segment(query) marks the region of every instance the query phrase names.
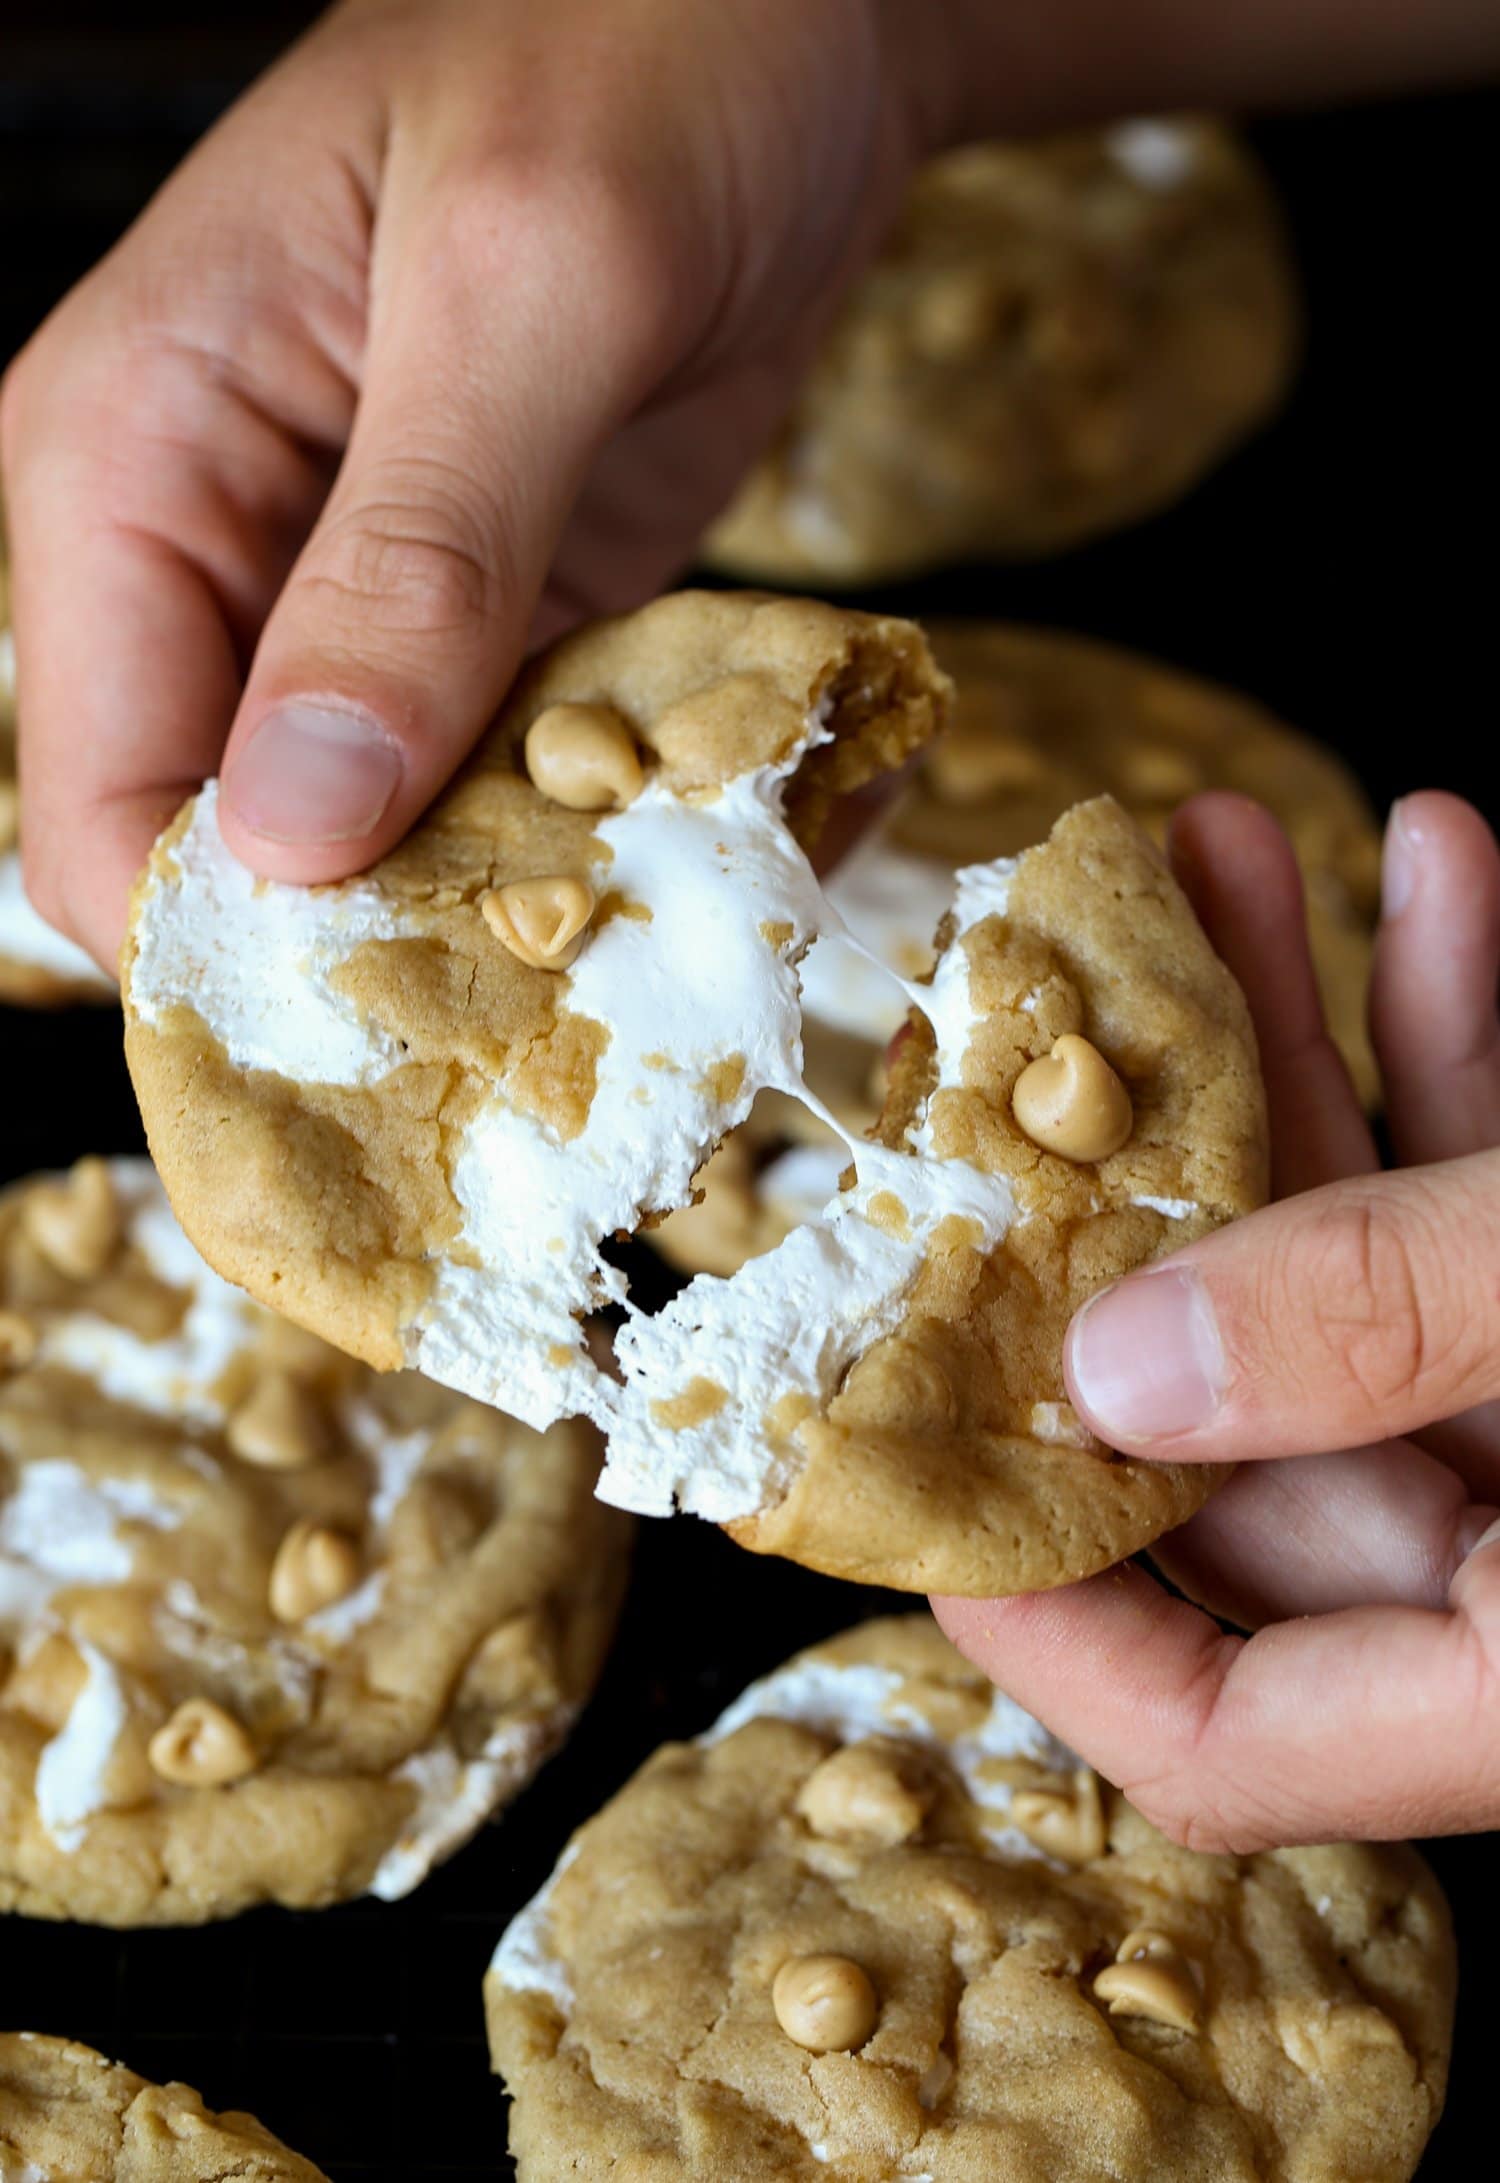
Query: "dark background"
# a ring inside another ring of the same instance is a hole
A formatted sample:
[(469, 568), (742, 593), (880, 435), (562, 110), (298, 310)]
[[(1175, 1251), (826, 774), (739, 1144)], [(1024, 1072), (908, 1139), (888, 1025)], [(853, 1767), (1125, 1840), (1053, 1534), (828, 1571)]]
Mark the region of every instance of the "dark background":
[[(1277, 424), (1176, 510), (1137, 530), (1044, 567), (967, 573), (882, 594), (904, 610), (1001, 613), (1114, 638), (1240, 686), (1345, 753), (1380, 803), (1417, 786), (1447, 785), (1494, 807), (1496, 718), (1491, 672), (1495, 501), (1492, 175), (1500, 99), (1474, 93), (1269, 121), (1252, 131), (1288, 206), (1308, 299), (1307, 358), (1294, 398)], [(183, 2077), (218, 2107), (245, 2105), (341, 2183), (505, 2175), (503, 2099), (486, 2075), (478, 1982), (501, 1925), (543, 1880), (568, 1832), (666, 1735), (695, 1733), (751, 1676), (880, 1603), (877, 1597), (741, 1553), (708, 1526), (646, 1525), (621, 1639), (597, 1699), (567, 1750), (508, 1816), (400, 1906), (356, 1905), (308, 1917), (265, 1911), (207, 1931), (129, 1935), (0, 1920), (0, 2024), (81, 2037), (155, 2078)], [(0, 6), (0, 357), (117, 235), (191, 142), (310, 9), (137, 5), (122, 37), (119, 5)], [(142, 1149), (112, 1011), (41, 1018), (0, 1010), (0, 1177), (99, 1151)], [(1455, 1908), (1465, 1975), (1450, 2108), (1421, 2173), (1426, 2183), (1489, 2172), (1461, 2150), (1493, 2132), (1490, 1981), (1500, 1934), (1491, 1837), (1431, 1846)]]

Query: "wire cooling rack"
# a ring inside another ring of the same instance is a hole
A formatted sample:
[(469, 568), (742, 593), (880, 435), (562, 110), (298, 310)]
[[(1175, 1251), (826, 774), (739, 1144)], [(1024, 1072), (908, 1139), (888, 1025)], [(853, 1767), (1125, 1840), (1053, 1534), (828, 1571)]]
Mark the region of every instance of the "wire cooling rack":
[[(1167, 517), (1043, 568), (972, 572), (880, 595), (876, 603), (918, 612), (981, 612), (1077, 629), (1145, 649), (1243, 688), (1344, 750), (1378, 800), (1432, 780), (1482, 799), (1494, 789), (1476, 722), (1490, 705), (1484, 572), (1469, 556), (1463, 509), (1496, 501), (1486, 344), (1477, 339), (1497, 99), (1477, 95), (1280, 122), (1260, 138), (1289, 210), (1310, 300), (1307, 368), (1284, 419)], [(890, 1600), (742, 1553), (705, 1524), (644, 1525), (622, 1629), (599, 1692), (568, 1746), (507, 1815), (404, 1902), (299, 1914), (266, 1910), (205, 1930), (122, 1934), (0, 1918), (0, 2024), (85, 2039), (154, 2078), (192, 2082), (214, 2107), (247, 2107), (341, 2183), (488, 2183), (506, 2175), (504, 2098), (487, 2071), (479, 1983), (499, 1930), (544, 1879), (564, 1839), (664, 1737), (697, 1733), (753, 1675)], [(267, 5), (212, 10), (139, 0), (124, 38), (116, 9), (59, 0), (32, 9), (12, 0), (0, 99), (0, 357), (19, 344), (56, 297), (107, 247), (190, 140), (265, 56)], [(34, 1018), (0, 1010), (0, 1179), (96, 1152), (142, 1150), (112, 1010)], [(1479, 1979), (1462, 1998), (1450, 2109), (1422, 2167), (1423, 2183), (1472, 2182), (1470, 2145), (1488, 2141), (1495, 2011)], [(1470, 1971), (1495, 1961), (1500, 1931), (1493, 1836), (1433, 1845)]]

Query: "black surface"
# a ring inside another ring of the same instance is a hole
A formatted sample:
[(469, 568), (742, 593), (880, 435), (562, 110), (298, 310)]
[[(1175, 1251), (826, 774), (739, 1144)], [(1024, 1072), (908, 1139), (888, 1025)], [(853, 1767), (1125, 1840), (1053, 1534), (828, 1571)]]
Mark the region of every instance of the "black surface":
[[(1289, 204), (1310, 298), (1304, 378), (1283, 420), (1185, 504), (1144, 528), (1043, 568), (967, 574), (882, 595), (913, 610), (999, 612), (1131, 643), (1243, 687), (1349, 755), (1378, 799), (1424, 784), (1494, 797), (1495, 712), (1489, 665), (1495, 486), (1488, 297), (1495, 99), (1475, 95), (1276, 122), (1256, 134)], [(541, 1882), (565, 1836), (664, 1735), (696, 1732), (755, 1673), (879, 1604), (877, 1597), (741, 1553), (705, 1525), (646, 1526), (623, 1630), (599, 1695), (569, 1747), (511, 1813), (401, 1906), (356, 1905), (311, 1917), (264, 1911), (204, 1932), (125, 1935), (0, 1920), (0, 2022), (87, 2039), (152, 2076), (186, 2078), (216, 2106), (247, 2106), (342, 2183), (506, 2175), (502, 2099), (485, 2072), (478, 1980), (502, 1923)], [(0, 352), (16, 345), (59, 293), (103, 250), (184, 148), (304, 9), (219, 10), (213, 35), (196, 7), (146, 9), (159, 35), (111, 36), (118, 7), (9, 7), (0, 48)], [(0, 1011), (0, 1174), (142, 1145), (111, 1012), (29, 1018)], [(1490, 2173), (1490, 2130), (1491, 1967), (1500, 1944), (1491, 1836), (1431, 1847), (1457, 1913), (1466, 1975), (1450, 2108), (1421, 2173), (1426, 2183)]]

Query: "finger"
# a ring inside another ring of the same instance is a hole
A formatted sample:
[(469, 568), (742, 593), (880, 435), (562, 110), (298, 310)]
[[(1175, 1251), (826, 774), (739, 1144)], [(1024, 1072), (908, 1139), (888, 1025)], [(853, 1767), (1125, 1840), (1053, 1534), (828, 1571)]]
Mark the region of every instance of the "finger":
[[(326, 202), (296, 163), (298, 120), (280, 111), (276, 129), (289, 169), (273, 204), (257, 133), (232, 117), (177, 174), (122, 245), (60, 307), (7, 374), (1, 420), (12, 547), (27, 886), (44, 914), (114, 968), (130, 885), (162, 822), (219, 762), (253, 635), (326, 489), (330, 452), (346, 432), (350, 389), (338, 354), (357, 345), (324, 277), (317, 340), (301, 307), (300, 236), (317, 235), (331, 254), (363, 247), (358, 208)], [(245, 202), (244, 168), (253, 159), (260, 221), (251, 231), (219, 223), (215, 209)]]
[(267, 624), (226, 752), (220, 824), (232, 849), (274, 878), (322, 882), (363, 867), (408, 829), (489, 723), (521, 658), (556, 540), (593, 451), (639, 399), (662, 362), (670, 308), (649, 265), (609, 262), (612, 232), (597, 203), (508, 202), (501, 180), (482, 176), (447, 185), (397, 171), (391, 173), (372, 285), (377, 301), (356, 422), (337, 485)]
[(1493, 1827), (1500, 1819), (1500, 1745), (1492, 1729), (1500, 1710), (1500, 1541), (1477, 1545), (1453, 1579), (1447, 1608), (1360, 1608), (1269, 1627), (1247, 1640), (1224, 1635), (1200, 1609), (1165, 1594), (1142, 1570), (1127, 1565), (1061, 1590), (998, 1602), (939, 1599), (933, 1607), (949, 1636), (1017, 1701), (1037, 1714), (1172, 1837), (1198, 1850), (1241, 1854), (1270, 1846), (1335, 1839), (1379, 1839)]
[(1494, 1275), (1494, 1237), (1500, 1230), (1500, 1152), (1431, 1167), (1349, 1180), (1286, 1200), (1197, 1242), (1163, 1265), (1129, 1277), (1092, 1299), (1072, 1321), (1065, 1347), (1065, 1375), (1073, 1404), (1105, 1443), (1128, 1452), (1185, 1461), (1237, 1461), (1355, 1447), (1405, 1433), (1500, 1395), (1500, 1286)]
[(1407, 1164), (1451, 1158), (1500, 1143), (1500, 1014), (1497, 1010), (1497, 982), (1500, 978), (1500, 850), (1488, 825), (1472, 806), (1449, 794), (1430, 792), (1409, 796), (1394, 806), (1388, 825), (1383, 865), (1383, 913), (1376, 946), (1371, 995), (1371, 1025), (1385, 1083), (1389, 1124), (1398, 1157)]
[(1245, 993), (1258, 1040), (1270, 1120), (1273, 1194), (1278, 1198), (1377, 1167), (1375, 1147), (1344, 1063), (1327, 1031), (1308, 945), (1302, 880), (1291, 845), (1269, 813), (1246, 797), (1219, 791), (1194, 798), (1174, 817), (1168, 841), (1173, 868), (1214, 946)]
[(215, 764), (240, 684), (234, 646), (217, 601), (200, 573), (167, 544), (113, 528), (75, 529), (66, 520), (71, 503), (58, 494), (36, 504), (25, 489), (15, 495), (12, 519), (17, 557), (15, 618), (21, 709), (20, 767), (25, 799), (23, 850), (27, 890), (44, 918), (85, 945), (105, 971), (115, 974), (129, 888), (162, 828)]
[(1442, 1606), (1454, 1574), (1498, 1509), (1474, 1504), (1461, 1477), (1408, 1441), (1240, 1467), (1202, 1511), (1152, 1548), (1152, 1561), (1173, 1584), (1210, 1612), (1243, 1628), (1364, 1605)]

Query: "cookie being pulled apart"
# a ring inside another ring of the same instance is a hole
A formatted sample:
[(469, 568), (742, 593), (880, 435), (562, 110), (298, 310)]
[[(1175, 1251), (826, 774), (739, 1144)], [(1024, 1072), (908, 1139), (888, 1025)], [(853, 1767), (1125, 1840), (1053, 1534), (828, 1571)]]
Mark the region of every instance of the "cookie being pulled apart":
[(0, 2034), (0, 2176), (18, 2183), (227, 2183), (326, 2183), (321, 2170), (292, 2152), (248, 2113), (209, 2111), (198, 2093), (181, 2082), (158, 2087), (91, 2048), (69, 2040), (22, 2032)]
[(1407, 1847), (1311, 1847), (1234, 1858), (1180, 1850), (954, 1651), (925, 1617), (876, 1621), (810, 1650), (751, 1688), (696, 1743), (665, 1745), (569, 1843), (550, 1882), (501, 1939), (484, 1986), (492, 2055), (511, 2092), (511, 2145), (521, 2183), (597, 2183), (627, 2173), (663, 2183), (1318, 2183), (1408, 2183), (1442, 2106), (1451, 2040), (1455, 1956), (1445, 1902), (1419, 1857)]
[(521, 1789), (566, 1735), (601, 1665), (625, 1579), (628, 1524), (592, 1497), (600, 1450), (588, 1426), (562, 1423), (543, 1435), (410, 1375), (382, 1378), (266, 1311), (210, 1273), (181, 1234), (148, 1163), (84, 1160), (68, 1176), (40, 1177), (0, 1194), (0, 1909), (114, 1926), (195, 1923), (268, 1899), (307, 1908), (364, 1892), (401, 1897)]
[[(604, 1498), (660, 1515), (677, 1506), (732, 1525), (743, 1542), (853, 1577), (959, 1592), (1033, 1589), (1102, 1567), (1188, 1515), (1213, 1487), (1211, 1472), (1117, 1462), (1082, 1434), (1062, 1398), (1060, 1343), (1070, 1311), (1102, 1282), (1259, 1202), (1265, 1119), (1244, 1003), (1147, 839), (1107, 800), (1077, 810), (1029, 857), (960, 873), (950, 939), (931, 985), (899, 987), (917, 1014), (875, 1142), (844, 1132), (854, 1169), (821, 1216), (731, 1281), (697, 1280), (654, 1319), (633, 1312), (606, 1244), (689, 1199), (697, 1171), (764, 1088), (817, 1108), (803, 1081), (798, 959), (836, 921), (802, 850), (829, 794), (900, 758), (939, 724), (948, 689), (914, 627), (795, 602), (683, 595), (566, 641), (528, 673), (477, 758), (404, 846), (362, 879), (312, 893), (255, 882), (222, 847), (208, 791), (164, 835), (137, 896), (127, 954), (128, 1053), (155, 1152), (184, 1225), (218, 1268), (376, 1365), (406, 1363), (537, 1424), (582, 1411), (610, 1436)], [(616, 1379), (593, 1360), (581, 1321), (602, 1303), (625, 1305)]]

